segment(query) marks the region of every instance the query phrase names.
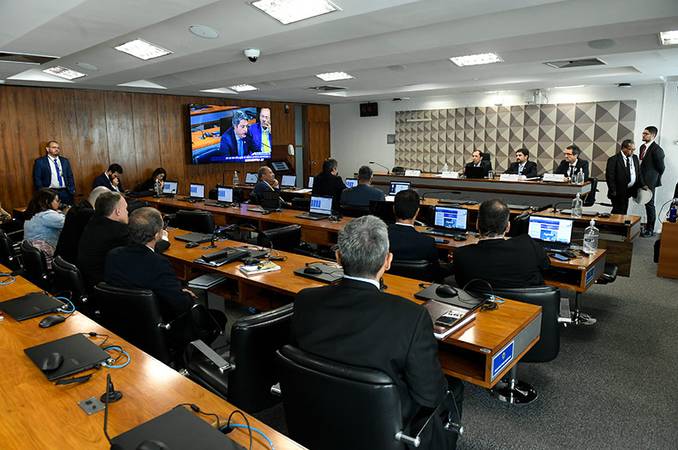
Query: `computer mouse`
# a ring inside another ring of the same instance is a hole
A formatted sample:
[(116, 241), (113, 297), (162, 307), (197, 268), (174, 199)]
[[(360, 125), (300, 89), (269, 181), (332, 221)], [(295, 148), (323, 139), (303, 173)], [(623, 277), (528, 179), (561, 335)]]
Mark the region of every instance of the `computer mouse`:
[(161, 441), (153, 440), (145, 440), (139, 444), (136, 448), (136, 450), (169, 450), (169, 447)]
[(61, 315), (49, 315), (44, 318), (40, 321), (39, 326), (42, 328), (47, 328), (60, 323), (64, 322), (66, 319), (66, 317)]
[(185, 248), (194, 248), (199, 246), (199, 243), (195, 242), (188, 242), (185, 246)]
[(309, 266), (303, 269), (305, 274), (318, 275), (323, 273), (322, 269), (319, 268), (314, 266)]
[(242, 260), (244, 265), (255, 265), (259, 264), (260, 260), (260, 259), (252, 257), (247, 257)]
[(437, 287), (435, 292), (437, 296), (441, 297), (442, 298), (449, 298), (457, 296), (458, 294), (456, 289), (450, 286), (445, 284), (442, 284)]
[(52, 371), (58, 369), (62, 365), (64, 358), (60, 353), (55, 352), (49, 354), (43, 360), (40, 367), (42, 371)]
[(467, 240), (467, 238), (466, 236), (456, 235), (452, 238), (456, 241), (463, 241)]

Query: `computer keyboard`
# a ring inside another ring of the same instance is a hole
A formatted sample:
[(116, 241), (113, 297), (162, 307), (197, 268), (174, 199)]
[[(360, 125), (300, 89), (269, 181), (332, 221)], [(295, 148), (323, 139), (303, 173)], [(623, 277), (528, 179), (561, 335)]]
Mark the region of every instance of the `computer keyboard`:
[(458, 232), (448, 231), (434, 229), (431, 229), (423, 231), (424, 234), (428, 234), (436, 236), (441, 236), (453, 238), (456, 237), (466, 237), (465, 233)]
[(233, 261), (241, 257), (246, 254), (246, 251), (240, 249), (232, 248), (228, 248), (203, 255), (200, 258), (206, 262), (218, 264)]

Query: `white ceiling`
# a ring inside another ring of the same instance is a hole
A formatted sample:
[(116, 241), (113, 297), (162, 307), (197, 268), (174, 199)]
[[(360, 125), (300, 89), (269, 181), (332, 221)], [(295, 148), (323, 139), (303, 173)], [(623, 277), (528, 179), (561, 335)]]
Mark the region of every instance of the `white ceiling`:
[[(7, 84), (37, 85), (158, 92), (154, 90), (116, 86), (144, 79), (167, 88), (164, 93), (214, 96), (199, 91), (249, 82), (260, 90), (241, 94), (242, 98), (325, 103), (436, 95), (493, 89), (531, 89), (570, 85), (608, 85), (624, 82), (638, 84), (663, 82), (667, 77), (678, 76), (678, 46), (661, 47), (657, 32), (678, 29), (678, 0), (335, 0), (341, 11), (284, 26), (242, 0), (59, 0), (0, 1), (0, 51), (23, 52), (60, 57), (40, 67), (0, 62), (0, 78)], [(171, 55), (144, 62), (112, 48), (137, 37), (173, 51)], [(452, 56), (495, 51), (505, 60), (501, 64), (458, 68), (447, 59)], [(598, 57), (608, 64), (588, 68), (554, 69), (542, 63), (546, 61)], [(87, 77), (66, 83), (39, 71), (58, 64), (87, 73)], [(188, 33), (189, 25), (209, 25), (220, 32), (219, 39), (205, 40)], [(327, 83), (315, 77), (316, 72), (347, 71), (356, 79)], [(322, 95), (307, 88), (327, 84), (346, 87), (342, 97)], [(261, 48), (259, 62), (252, 64), (242, 54), (243, 48)], [(612, 46), (601, 51), (590, 47), (590, 40), (612, 39)], [(78, 61), (96, 65), (100, 70), (88, 71), (77, 67)], [(37, 74), (42, 81), (25, 81)]]

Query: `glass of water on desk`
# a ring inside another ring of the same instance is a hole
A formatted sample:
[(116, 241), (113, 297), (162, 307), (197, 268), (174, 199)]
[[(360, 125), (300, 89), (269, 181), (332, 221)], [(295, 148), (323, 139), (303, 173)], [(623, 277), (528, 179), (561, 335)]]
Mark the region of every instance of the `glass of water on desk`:
[(489, 172), (488, 170), (488, 174), (487, 178), (489, 179), (493, 179), (494, 177), (494, 173), (491, 169)]

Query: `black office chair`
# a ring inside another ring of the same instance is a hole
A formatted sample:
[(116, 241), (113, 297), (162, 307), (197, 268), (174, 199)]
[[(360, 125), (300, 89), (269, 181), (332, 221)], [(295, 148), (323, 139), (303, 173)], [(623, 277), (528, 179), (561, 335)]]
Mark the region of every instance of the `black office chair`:
[[(560, 289), (550, 286), (513, 289), (495, 289), (494, 294), (499, 297), (505, 298), (541, 306), (542, 312), (539, 341), (526, 353), (520, 362), (547, 362), (556, 358), (559, 352), (560, 344), (560, 327), (558, 321), (560, 302)], [(518, 365), (516, 364), (507, 375), (507, 382), (494, 388), (492, 392), (501, 400), (513, 404), (524, 404), (529, 403), (537, 398), (537, 391), (530, 385), (517, 379), (517, 371)], [(483, 294), (490, 294), (488, 290), (474, 290)]]
[(437, 275), (433, 269), (433, 264), (427, 260), (397, 260), (393, 259), (389, 273), (400, 276), (423, 281), (434, 281)]
[(370, 206), (369, 208), (370, 214), (382, 219), (385, 223), (390, 224), (397, 222), (395, 216), (393, 209), (393, 202), (379, 201), (370, 201)]
[(291, 438), (308, 448), (330, 450), (362, 449), (403, 450), (410, 448), (406, 443), (416, 446), (421, 431), (414, 437), (406, 436), (402, 420), (401, 402), (398, 388), (387, 374), (377, 370), (345, 364), (310, 354), (292, 346), (286, 345), (276, 352), (280, 368), (280, 385), (288, 430)]
[(370, 214), (370, 206), (362, 206), (340, 205), (340, 211), (343, 216), (352, 217), (361, 217)]
[(589, 207), (594, 206), (596, 198), (598, 179), (593, 177), (591, 177), (586, 180), (591, 183), (591, 190), (585, 197), (583, 201), (583, 207)]
[(508, 235), (510, 237), (514, 237), (526, 234), (528, 234), (529, 224), (530, 212), (523, 212), (511, 220), (511, 226)]
[(406, 171), (406, 170), (404, 167), (400, 166), (395, 166), (391, 169), (391, 173), (396, 176), (404, 176)]
[(222, 362), (212, 361), (204, 354), (196, 351), (197, 347), (189, 347), (187, 359), (187, 371), (190, 378), (243, 410), (252, 413), (268, 408), (281, 401), (271, 393), (271, 386), (279, 381), (275, 363), (275, 351), (290, 341), (290, 326), (293, 310), (293, 303), (274, 310), (242, 318), (236, 321), (232, 327), (229, 351), (221, 354)]
[(42, 289), (48, 291), (52, 291), (52, 274), (48, 268), (47, 255), (26, 239), (21, 244), (20, 249), (22, 257), (23, 266), (25, 271), (24, 276), (30, 281)]
[(3, 231), (0, 231), (0, 263), (13, 271), (19, 270), (22, 268), (22, 264), (19, 251), (18, 250), (19, 245)]
[(67, 296), (72, 302), (77, 310), (91, 317), (95, 316), (95, 307), (90, 303), (89, 298), (82, 275), (78, 268), (65, 260), (60, 256), (56, 256), (53, 262), (54, 280), (53, 284), (55, 292), (67, 292)]
[(304, 197), (294, 197), (291, 201), (291, 209), (293, 209), (303, 211), (308, 211), (310, 207), (310, 198)]
[(258, 245), (278, 250), (289, 251), (293, 251), (299, 247), (301, 242), (301, 226), (294, 224), (287, 226), (264, 230), (259, 233), (257, 239)]
[(174, 227), (189, 231), (201, 233), (210, 234), (213, 232), (215, 225), (214, 218), (211, 212), (207, 211), (193, 210), (178, 210), (176, 213), (172, 221)]

